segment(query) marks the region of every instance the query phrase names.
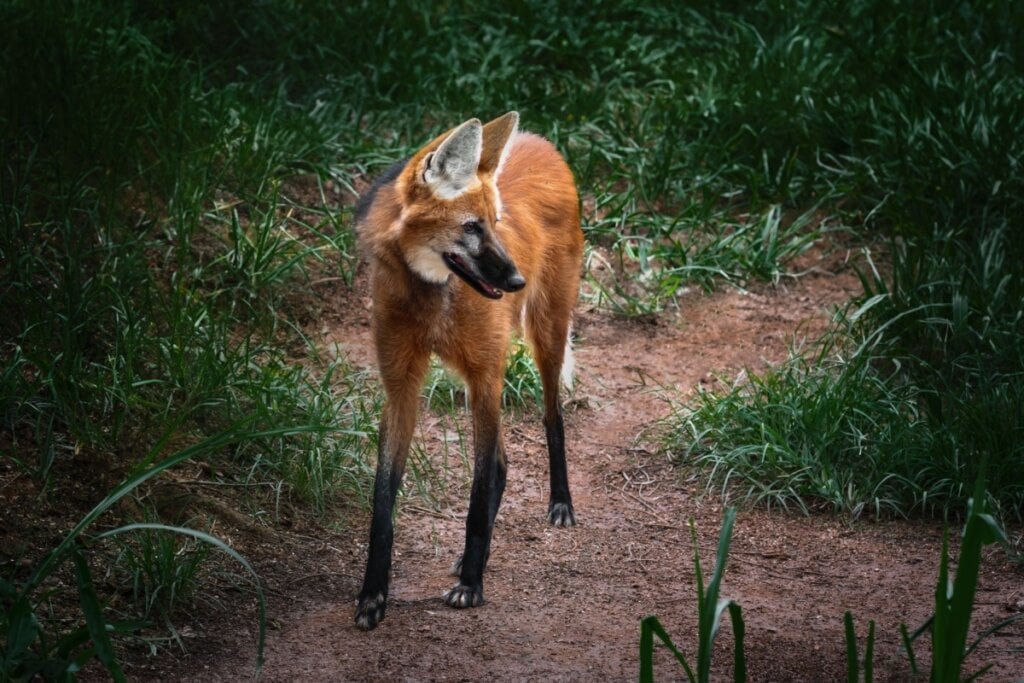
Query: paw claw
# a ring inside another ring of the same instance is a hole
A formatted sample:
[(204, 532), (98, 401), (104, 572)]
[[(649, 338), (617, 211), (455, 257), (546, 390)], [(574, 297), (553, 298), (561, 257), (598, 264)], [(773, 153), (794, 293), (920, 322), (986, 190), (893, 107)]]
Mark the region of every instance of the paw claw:
[(549, 508), (548, 519), (551, 524), (556, 527), (569, 527), (576, 525), (576, 520), (572, 504), (570, 503), (552, 503)]
[(484, 601), (483, 595), (482, 586), (468, 586), (460, 583), (445, 594), (444, 598), (447, 605), (454, 608), (460, 608), (476, 607), (482, 605)]
[(386, 606), (386, 596), (382, 591), (374, 595), (359, 596), (355, 616), (355, 622), (358, 628), (366, 631), (374, 629), (379, 622), (383, 620)]

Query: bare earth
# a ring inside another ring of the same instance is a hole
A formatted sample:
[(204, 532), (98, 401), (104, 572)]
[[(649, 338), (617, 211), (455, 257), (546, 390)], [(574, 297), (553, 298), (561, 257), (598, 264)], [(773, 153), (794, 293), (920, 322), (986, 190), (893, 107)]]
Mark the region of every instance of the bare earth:
[[(397, 522), (393, 586), (386, 620), (373, 632), (357, 631), (351, 618), (365, 560), (368, 514), (354, 509), (345, 521), (329, 530), (297, 514), (290, 531), (239, 529), (226, 533), (262, 574), (268, 594), (269, 631), (263, 680), (605, 681), (637, 678), (639, 622), (645, 615), (656, 614), (685, 654), (695, 653), (696, 603), (689, 518), (696, 520), (705, 573), (712, 567), (723, 505), (655, 452), (653, 433), (669, 411), (667, 387), (680, 399), (705, 386), (782, 361), (795, 340), (814, 338), (827, 322), (830, 308), (857, 293), (857, 279), (835, 253), (808, 275), (778, 285), (682, 295), (679, 310), (637, 323), (581, 307), (576, 320), (577, 388), (565, 414), (570, 474), (579, 526), (565, 531), (546, 524), (547, 478), (543, 430), (535, 413), (505, 419), (511, 471), (485, 581), (485, 606), (461, 611), (447, 608), (440, 597), (455, 581), (447, 572), (463, 541), (469, 474), (453, 454), (438, 506), (413, 494), (401, 500)], [(936, 580), (942, 528), (936, 523), (813, 517), (755, 509), (739, 514), (722, 594), (740, 602), (746, 618), (748, 666), (752, 681), (845, 681), (842, 613), (852, 609), (861, 638), (870, 619), (877, 621), (876, 676), (879, 680), (912, 680), (899, 644), (899, 622), (916, 627), (928, 616)], [(137, 679), (243, 680), (253, 676), (255, 652), (255, 609), (245, 593), (235, 593), (222, 610), (199, 610), (185, 635), (189, 650), (136, 661), (128, 674)], [(320, 331), (325, 347), (335, 343), (356, 364), (372, 369), (365, 273), (352, 292), (333, 282), (317, 286), (327, 308)], [(1024, 610), (1024, 573), (992, 547), (986, 551), (973, 625), (985, 626)], [(1019, 622), (971, 655), (971, 672), (991, 660), (997, 664), (982, 680), (1009, 681), (1024, 675), (1024, 623)], [(453, 435), (428, 413), (420, 417), (420, 440), (439, 472), (444, 456), (441, 442)], [(717, 680), (731, 679), (731, 629), (723, 623), (712, 666)], [(680, 680), (684, 673), (663, 647), (656, 652), (656, 679)], [(926, 637), (917, 656), (927, 660)]]

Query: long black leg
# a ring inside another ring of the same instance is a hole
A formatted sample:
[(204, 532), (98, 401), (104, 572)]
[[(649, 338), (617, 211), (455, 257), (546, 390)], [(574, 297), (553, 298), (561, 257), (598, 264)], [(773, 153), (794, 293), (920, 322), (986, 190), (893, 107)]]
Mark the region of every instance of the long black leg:
[(359, 594), (355, 619), (357, 626), (365, 630), (373, 629), (384, 617), (389, 586), (394, 531), (392, 515), (395, 501), (402, 477), (402, 467), (395, 467), (396, 463), (388, 451), (386, 420), (381, 421), (377, 468), (375, 479), (372, 517), (370, 530), (368, 559), (362, 588)]
[(461, 608), (477, 606), (483, 603), (483, 575), (488, 557), (493, 527), (506, 481), (506, 467), (500, 434), (500, 389), (493, 394), (473, 395), (473, 408), (475, 455), (474, 474), (466, 523), (466, 540), (459, 573), (459, 583), (446, 594), (445, 601), (449, 606)]
[[(493, 492), (490, 498), (489, 520), (490, 532), (484, 558), (484, 567), (490, 558), (490, 540), (493, 536), (493, 529), (506, 485), (507, 473), (507, 461), (504, 455), (502, 446), (502, 452), (497, 461), (494, 482)], [(450, 575), (461, 577), (464, 555), (459, 555), (450, 569)]]
[(574, 526), (576, 522), (569, 488), (565, 450), (564, 427), (561, 409), (556, 398), (553, 407), (546, 411), (544, 422), (549, 455), (550, 487), (550, 497), (548, 519), (556, 527)]

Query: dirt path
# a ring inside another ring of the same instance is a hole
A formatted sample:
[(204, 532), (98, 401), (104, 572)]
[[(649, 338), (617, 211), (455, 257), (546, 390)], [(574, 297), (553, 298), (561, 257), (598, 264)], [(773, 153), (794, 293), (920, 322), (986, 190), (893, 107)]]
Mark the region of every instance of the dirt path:
[[(577, 390), (567, 417), (570, 476), (580, 526), (570, 530), (554, 529), (545, 523), (547, 476), (543, 432), (536, 415), (506, 422), (510, 475), (485, 581), (485, 606), (460, 612), (445, 607), (440, 596), (454, 583), (447, 570), (462, 544), (467, 490), (464, 471), (450, 474), (446, 506), (435, 512), (414, 497), (404, 500), (397, 524), (393, 586), (387, 618), (374, 632), (362, 633), (352, 625), (352, 610), (365, 558), (365, 520), (354, 514), (352, 528), (329, 532), (309, 528), (252, 546), (267, 581), (270, 603), (265, 680), (570, 680), (635, 680), (640, 618), (655, 613), (687, 655), (695, 651), (696, 615), (689, 518), (696, 518), (706, 572), (712, 564), (722, 510), (717, 497), (699, 498), (700, 482), (683, 482), (643, 436), (669, 411), (660, 385), (691, 393), (698, 384), (781, 361), (799, 329), (811, 336), (825, 324), (828, 306), (846, 300), (857, 285), (849, 270), (811, 275), (783, 287), (746, 294), (735, 290), (684, 296), (680, 314), (645, 323), (622, 321), (602, 313), (582, 312), (577, 321)], [(856, 614), (858, 633), (866, 632), (869, 617), (877, 621), (876, 667), (879, 680), (904, 679), (908, 670), (898, 644), (899, 621), (916, 626), (928, 616), (942, 532), (937, 524), (891, 522), (847, 524), (844, 520), (747, 511), (739, 516), (722, 593), (740, 602), (746, 616), (748, 665), (754, 681), (820, 681), (845, 679), (842, 615), (847, 608)], [(224, 615), (196, 625), (197, 637), (174, 665), (154, 664), (164, 679), (235, 680), (251, 675), (254, 637), (251, 614)], [(989, 624), (1022, 607), (1022, 574), (993, 551), (984, 565), (975, 624)], [(357, 293), (324, 329), (358, 363), (370, 363), (366, 304)], [(1000, 663), (985, 680), (1010, 680), (1024, 672), (1024, 654), (1009, 649), (1024, 646), (1024, 625), (1018, 625), (971, 657), (976, 665), (997, 659)], [(727, 626), (719, 639), (713, 671), (723, 680), (730, 672), (731, 636)], [(680, 680), (683, 671), (662, 649), (655, 662), (658, 680)], [(424, 445), (436, 453), (440, 432), (429, 418), (421, 420)]]

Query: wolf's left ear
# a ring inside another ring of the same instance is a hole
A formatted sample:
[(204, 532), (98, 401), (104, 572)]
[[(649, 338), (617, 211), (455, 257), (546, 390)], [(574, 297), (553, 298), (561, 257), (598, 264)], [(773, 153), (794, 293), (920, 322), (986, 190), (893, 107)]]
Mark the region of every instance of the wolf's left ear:
[(489, 122), (482, 127), (482, 148), (479, 166), (480, 173), (489, 173), (496, 176), (500, 170), (507, 151), (509, 142), (517, 130), (519, 115), (516, 111), (511, 111), (500, 117)]
[(427, 155), (424, 161), (423, 178), (436, 195), (448, 199), (456, 197), (461, 194), (475, 181), (481, 154), (482, 138), (482, 127), (480, 121), (475, 118), (467, 121), (456, 128), (443, 140), (435, 151)]

